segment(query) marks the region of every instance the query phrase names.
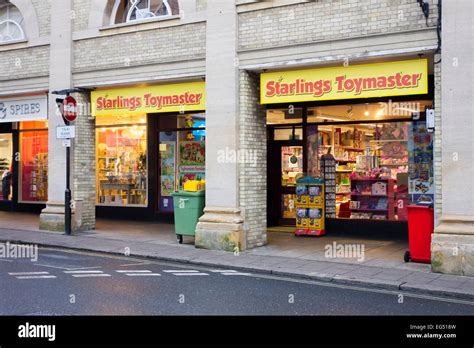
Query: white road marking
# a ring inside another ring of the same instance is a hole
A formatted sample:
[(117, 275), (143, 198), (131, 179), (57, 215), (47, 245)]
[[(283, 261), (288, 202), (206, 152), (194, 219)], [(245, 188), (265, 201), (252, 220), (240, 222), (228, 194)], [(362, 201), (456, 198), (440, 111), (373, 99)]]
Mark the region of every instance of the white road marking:
[(173, 273), (173, 275), (180, 276), (207, 276), (210, 274), (204, 273)]
[(116, 270), (116, 272), (123, 274), (124, 274), (127, 276), (161, 276), (161, 274), (156, 273), (152, 273), (152, 271), (148, 270)]
[(65, 270), (80, 270), (93, 269), (102, 268), (101, 266), (87, 267), (73, 267), (73, 268), (57, 266), (42, 264), (38, 263), (34, 263), (35, 266), (39, 266), (53, 268)]
[(71, 276), (79, 278), (92, 277), (109, 277), (112, 275), (108, 274), (104, 274), (103, 273), (99, 274), (74, 274)]
[(69, 274), (96, 274), (103, 273), (103, 271), (95, 270), (76, 270), (72, 271), (64, 271), (64, 273)]
[(211, 270), (211, 272), (218, 273), (223, 273), (221, 272), (229, 273), (238, 272), (235, 270)]
[(7, 273), (10, 275), (14, 276), (29, 275), (46, 275), (50, 273), (48, 272), (15, 272), (11, 273)]
[(194, 270), (163, 270), (163, 272), (170, 273), (195, 273), (200, 271)]
[(121, 273), (151, 273), (151, 271), (149, 270), (116, 270), (116, 272)]
[(56, 276), (52, 275), (40, 275), (36, 276), (18, 276), (15, 278), (20, 279), (48, 279), (57, 278)]
[(5, 259), (0, 259), (0, 261), (7, 262), (13, 262), (13, 260)]
[(220, 275), (230, 276), (239, 275), (248, 276), (252, 275), (251, 273), (247, 273), (239, 272), (235, 270), (211, 270), (211, 272), (218, 273), (222, 274)]

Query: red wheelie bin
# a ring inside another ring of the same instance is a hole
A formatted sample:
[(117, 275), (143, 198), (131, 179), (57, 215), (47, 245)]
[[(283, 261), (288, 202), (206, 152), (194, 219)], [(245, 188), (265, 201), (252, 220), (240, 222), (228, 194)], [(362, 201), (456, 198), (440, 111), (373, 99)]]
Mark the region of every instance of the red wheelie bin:
[(414, 261), (412, 262), (427, 263), (431, 263), (431, 240), (434, 229), (434, 210), (432, 205), (429, 206), (413, 205), (408, 207), (408, 228), (409, 250), (405, 252), (404, 259), (405, 262)]

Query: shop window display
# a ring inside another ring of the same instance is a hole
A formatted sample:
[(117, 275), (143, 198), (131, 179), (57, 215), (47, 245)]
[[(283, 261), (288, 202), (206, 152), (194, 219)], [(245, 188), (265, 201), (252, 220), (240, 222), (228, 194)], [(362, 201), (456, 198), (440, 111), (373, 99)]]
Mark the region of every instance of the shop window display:
[(331, 153), (335, 159), (336, 203), (336, 216), (340, 218), (407, 221), (406, 208), (408, 202), (407, 185), (409, 157), (408, 150), (408, 133), (412, 123), (402, 122), (385, 123), (346, 125), (318, 126), (318, 154), (320, 159), (324, 154)]
[(12, 196), (12, 161), (13, 147), (12, 134), (0, 134), (0, 175), (1, 183), (0, 200), (11, 200)]
[(20, 134), (19, 132), (20, 146), (20, 197), (19, 201), (24, 203), (33, 202), (46, 202), (48, 198), (48, 138), (47, 121), (33, 121), (29, 122), (24, 122), (20, 123)]
[(281, 164), (282, 172), (281, 174), (282, 186), (296, 186), (296, 180), (302, 176), (303, 176), (303, 146), (283, 146), (281, 152)]
[[(184, 183), (188, 180), (205, 180), (205, 118), (201, 115), (180, 115), (178, 118), (178, 128), (183, 129), (183, 130), (178, 132), (178, 137), (179, 141), (178, 146), (178, 189), (182, 190)], [(188, 131), (184, 130), (189, 128), (195, 129)]]
[(204, 114), (187, 114), (176, 116), (176, 126), (177, 130), (160, 132), (159, 141), (160, 167), (160, 191), (159, 208), (161, 212), (173, 212), (172, 196), (172, 192), (183, 189), (184, 183), (188, 180), (205, 180), (205, 138), (206, 134), (205, 127), (206, 123)]
[(133, 205), (146, 206), (148, 202), (147, 187), (147, 138), (146, 115), (142, 116), (120, 117), (110, 117), (98, 118), (96, 131), (97, 151), (97, 203), (101, 205), (117, 205), (128, 206)]

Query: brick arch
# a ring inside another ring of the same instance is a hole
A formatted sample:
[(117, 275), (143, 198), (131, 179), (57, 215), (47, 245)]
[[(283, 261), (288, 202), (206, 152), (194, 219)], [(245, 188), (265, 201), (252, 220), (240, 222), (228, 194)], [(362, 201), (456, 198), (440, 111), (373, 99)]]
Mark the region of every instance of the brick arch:
[(9, 0), (10, 3), (16, 7), (17, 7), (24, 19), (23, 28), (27, 39), (37, 38), (40, 36), (39, 25), (37, 15), (31, 0)]

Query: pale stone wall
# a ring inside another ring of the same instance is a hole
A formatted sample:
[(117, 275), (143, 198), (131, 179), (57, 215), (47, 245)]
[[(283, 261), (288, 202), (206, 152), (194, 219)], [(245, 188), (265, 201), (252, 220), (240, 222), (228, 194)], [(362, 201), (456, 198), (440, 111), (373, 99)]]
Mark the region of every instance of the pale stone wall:
[(49, 54), (50, 56), (49, 46), (37, 46), (39, 47), (25, 48), (5, 51), (0, 53), (1, 58), (0, 61), (0, 80), (10, 80), (35, 77), (40, 76), (47, 76), (49, 73)]
[(73, 31), (77, 31), (84, 30), (88, 28), (89, 14), (91, 10), (91, 0), (74, 0), (72, 17), (73, 21)]
[[(426, 27), (425, 19), (417, 2), (412, 0), (324, 0), (294, 5), (274, 7), (267, 9), (239, 13), (239, 50), (248, 50), (308, 43), (326, 40), (331, 40), (396, 32), (418, 29)], [(431, 0), (430, 15), (428, 25), (435, 26), (437, 19), (437, 0)]]
[(474, 49), (474, 21), (472, 15), (474, 8), (474, 3), (469, 0), (459, 0), (455, 2), (443, 1), (442, 61), (441, 65), (442, 85), (441, 95), (442, 101), (442, 117), (439, 124), (441, 142), (439, 151), (442, 151), (441, 169), (438, 170), (439, 178), (437, 190), (441, 190), (442, 198), (440, 202), (442, 207), (438, 225), (432, 238), (431, 250), (432, 260), (432, 268), (434, 272), (474, 276), (474, 119), (473, 115), (474, 105), (473, 93), (474, 89), (474, 71), (473, 67)]
[(206, 11), (207, 9), (207, 0), (196, 0), (196, 10), (197, 12), (202, 11)]
[(205, 22), (185, 25), (116, 35), (106, 36), (74, 42), (74, 72), (83, 71), (92, 71), (104, 69), (121, 68), (151, 64), (179, 61), (198, 58), (204, 58), (205, 54), (206, 30)]
[(40, 32), (40, 36), (46, 36), (50, 34), (51, 28), (50, 21), (51, 23), (51, 0), (31, 0), (35, 11), (36, 11), (38, 19)]

